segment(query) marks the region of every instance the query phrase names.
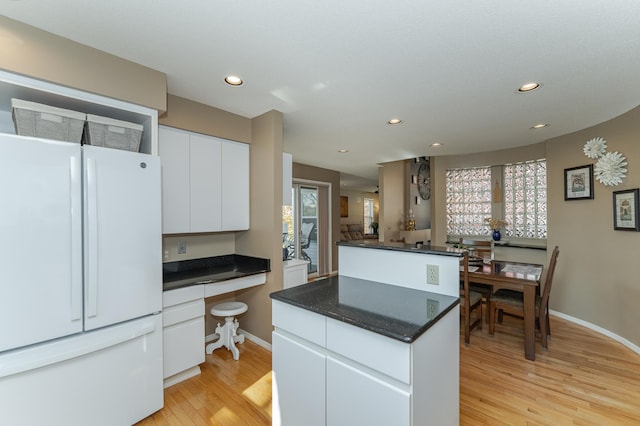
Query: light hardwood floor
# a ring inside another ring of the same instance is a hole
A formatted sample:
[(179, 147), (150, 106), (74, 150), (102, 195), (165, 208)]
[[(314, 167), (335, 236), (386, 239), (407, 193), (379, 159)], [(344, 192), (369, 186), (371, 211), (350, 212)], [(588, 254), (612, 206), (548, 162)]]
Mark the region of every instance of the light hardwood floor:
[[(551, 317), (551, 337), (548, 351), (543, 353), (538, 336), (536, 344), (536, 362), (524, 360), (521, 321), (505, 316), (504, 325), (496, 325), (495, 337), (488, 336), (486, 323), (482, 331), (473, 330), (470, 345), (466, 348), (461, 335), (460, 363), (460, 425), (640, 425), (640, 356), (618, 343), (600, 334), (559, 318)], [(271, 352), (247, 340), (240, 348), (240, 360), (235, 363), (227, 350), (218, 350), (207, 356), (201, 375), (165, 389), (165, 408), (142, 421), (138, 425), (271, 425)]]

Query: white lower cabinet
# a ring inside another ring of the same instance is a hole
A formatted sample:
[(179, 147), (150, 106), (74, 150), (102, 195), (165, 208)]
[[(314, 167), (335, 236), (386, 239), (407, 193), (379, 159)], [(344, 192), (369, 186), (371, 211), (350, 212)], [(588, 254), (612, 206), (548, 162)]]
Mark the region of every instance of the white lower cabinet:
[(273, 387), (279, 390), (273, 394), (273, 425), (282, 425), (325, 426), (325, 364), (326, 356), (322, 353), (274, 331), (272, 338), (272, 352), (287, 354), (287, 357), (273, 357)]
[(274, 326), (272, 351), (273, 373), (273, 424), (284, 426), (313, 425), (346, 426), (357, 425), (378, 426), (400, 426), (457, 425), (459, 421), (458, 387), (459, 381), (459, 309), (453, 309), (412, 343), (406, 343), (278, 301), (272, 300), (272, 317)]
[(402, 387), (396, 387), (388, 381), (367, 373), (361, 366), (359, 368), (328, 356), (326, 368), (326, 398), (327, 425), (410, 425), (411, 395), (406, 385)]
[(204, 285), (199, 285), (164, 292), (163, 297), (163, 376), (165, 380), (165, 388), (200, 373), (199, 365), (205, 361), (205, 322)]

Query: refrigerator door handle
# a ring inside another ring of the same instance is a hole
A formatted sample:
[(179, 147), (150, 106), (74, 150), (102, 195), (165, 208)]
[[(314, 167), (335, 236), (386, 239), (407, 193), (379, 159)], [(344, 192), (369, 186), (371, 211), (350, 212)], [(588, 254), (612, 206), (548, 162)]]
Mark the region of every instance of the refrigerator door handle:
[(70, 163), (69, 177), (70, 191), (71, 234), (71, 287), (70, 291), (71, 303), (71, 321), (82, 320), (82, 307), (83, 303), (82, 298), (82, 212), (81, 161), (79, 156), (70, 156)]
[(87, 186), (86, 190), (87, 200), (88, 249), (87, 274), (87, 317), (94, 317), (97, 315), (98, 291), (98, 252), (97, 191), (97, 184), (96, 163), (94, 158), (87, 158), (86, 163)]

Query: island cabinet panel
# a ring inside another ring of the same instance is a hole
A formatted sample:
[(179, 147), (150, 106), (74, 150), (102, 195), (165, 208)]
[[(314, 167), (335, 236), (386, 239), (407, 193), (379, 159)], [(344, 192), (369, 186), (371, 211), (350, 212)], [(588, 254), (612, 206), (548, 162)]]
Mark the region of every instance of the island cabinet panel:
[(162, 162), (163, 234), (211, 232), (245, 230), (249, 228), (249, 199), (250, 195), (249, 166), (249, 145), (162, 126), (159, 132), (159, 149)]
[[(331, 351), (344, 356), (361, 364), (366, 365), (382, 373), (407, 384), (411, 384), (411, 345), (335, 320), (327, 317), (327, 348)], [(392, 358), (393, 362), (389, 362)]]
[(327, 398), (327, 425), (410, 425), (411, 395), (408, 390), (393, 385), (386, 379), (377, 377), (361, 367), (357, 367), (330, 357), (327, 360), (326, 386)]
[(294, 307), (278, 301), (272, 301), (272, 324), (278, 329), (285, 330), (293, 335), (301, 337), (310, 342), (322, 347), (326, 347), (326, 317), (316, 313)]
[(325, 409), (325, 371), (326, 355), (300, 342), (274, 331), (272, 338), (272, 350), (287, 355), (273, 358), (273, 387), (279, 389), (273, 398), (273, 425), (283, 425), (326, 426)]

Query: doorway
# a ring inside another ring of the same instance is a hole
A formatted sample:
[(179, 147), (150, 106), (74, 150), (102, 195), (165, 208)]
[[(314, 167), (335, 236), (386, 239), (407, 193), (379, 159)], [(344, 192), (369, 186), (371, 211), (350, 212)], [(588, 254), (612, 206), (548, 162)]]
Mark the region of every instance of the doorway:
[(329, 247), (329, 185), (318, 182), (294, 182), (292, 189), (292, 206), (284, 206), (283, 211), (283, 254), (286, 253), (287, 259), (300, 259), (308, 262), (307, 269), (309, 277), (315, 277), (326, 274), (329, 270), (328, 259), (330, 258)]

